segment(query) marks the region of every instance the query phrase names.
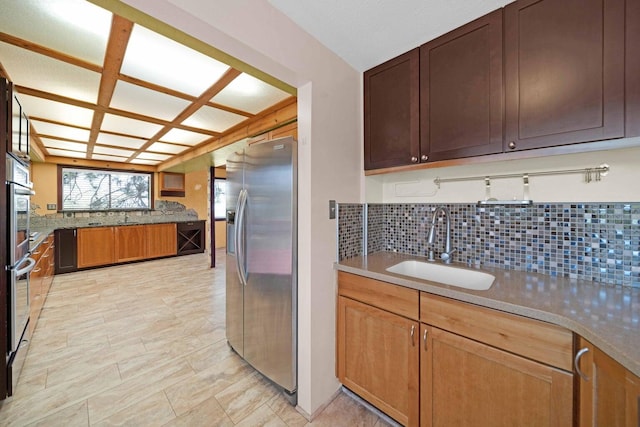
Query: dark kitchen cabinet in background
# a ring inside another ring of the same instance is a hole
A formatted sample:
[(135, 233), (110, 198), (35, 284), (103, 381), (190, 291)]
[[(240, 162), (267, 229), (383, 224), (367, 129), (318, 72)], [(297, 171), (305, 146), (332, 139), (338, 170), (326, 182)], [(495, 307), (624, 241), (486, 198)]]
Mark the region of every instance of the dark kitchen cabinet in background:
[(54, 231), (55, 241), (55, 274), (59, 274), (73, 272), (77, 270), (77, 246), (76, 229), (58, 229)]
[(406, 165), (419, 162), (419, 50), (415, 49), (409, 52), (382, 64), (364, 73), (364, 129), (365, 153), (364, 166), (365, 170)]
[(502, 73), (502, 9), (499, 9), (436, 39), (420, 47), (420, 147), (421, 161), (432, 161), (497, 153), (503, 150), (503, 96)]
[(204, 252), (206, 243), (205, 234), (205, 221), (202, 220), (195, 221), (183, 222), (177, 223), (177, 255), (184, 255)]
[(505, 151), (521, 150), (624, 137), (625, 17), (625, 0), (521, 0), (505, 6), (505, 58), (506, 128)]

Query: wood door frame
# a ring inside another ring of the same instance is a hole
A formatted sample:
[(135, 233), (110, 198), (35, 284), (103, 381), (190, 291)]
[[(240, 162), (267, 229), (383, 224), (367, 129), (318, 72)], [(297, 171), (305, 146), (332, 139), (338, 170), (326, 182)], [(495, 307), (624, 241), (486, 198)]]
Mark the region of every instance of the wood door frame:
[(216, 258), (215, 254), (216, 250), (215, 245), (215, 239), (216, 235), (215, 228), (216, 223), (215, 212), (214, 200), (215, 188), (215, 166), (210, 166), (209, 174), (210, 178), (209, 204), (210, 218), (210, 268), (216, 268)]

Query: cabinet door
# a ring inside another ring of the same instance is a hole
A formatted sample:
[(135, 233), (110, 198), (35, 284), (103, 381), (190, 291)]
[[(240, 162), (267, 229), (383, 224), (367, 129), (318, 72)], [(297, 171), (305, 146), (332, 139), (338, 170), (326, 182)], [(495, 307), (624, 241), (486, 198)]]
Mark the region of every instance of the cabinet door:
[(624, 0), (521, 0), (505, 6), (505, 35), (506, 151), (521, 150), (621, 137), (624, 133)]
[(625, 115), (626, 121), (625, 136), (629, 137), (640, 136), (640, 0), (626, 0), (625, 45), (626, 50), (625, 61)]
[(433, 327), (421, 325), (420, 345), (421, 351), (421, 423), (422, 427), (459, 425), (476, 426), (515, 426), (524, 424), (534, 426), (572, 426), (573, 378), (571, 374)]
[(115, 263), (115, 252), (114, 227), (97, 227), (95, 228), (82, 228), (77, 230), (77, 249), (78, 253), (77, 264), (78, 268), (92, 267), (96, 266), (107, 265)]
[(415, 49), (365, 72), (364, 77), (364, 133), (365, 153), (364, 166), (365, 170), (413, 164), (419, 162), (419, 50)]
[(169, 223), (167, 224), (151, 224), (145, 226), (145, 232), (147, 248), (147, 257), (151, 258), (176, 255), (177, 251), (177, 240), (176, 223)]
[(502, 9), (499, 9), (430, 42), (420, 47), (420, 153), (427, 156), (429, 161), (457, 158), (502, 152), (503, 146)]
[(77, 254), (76, 229), (59, 229), (55, 231), (55, 274), (59, 274), (77, 271)]
[(141, 225), (137, 225), (135, 226), (125, 226), (115, 227), (115, 252), (116, 262), (124, 262), (138, 260), (146, 258), (146, 248), (147, 246), (145, 240), (145, 226)]
[(338, 300), (338, 378), (344, 385), (404, 425), (417, 427), (419, 415), (419, 380), (418, 323), (380, 309), (340, 296)]
[(579, 368), (584, 376), (579, 382), (579, 426), (632, 427), (637, 427), (640, 423), (639, 407), (640, 403), (640, 379), (629, 372), (622, 366), (589, 342), (580, 337), (578, 348), (587, 350), (581, 357), (579, 361)]

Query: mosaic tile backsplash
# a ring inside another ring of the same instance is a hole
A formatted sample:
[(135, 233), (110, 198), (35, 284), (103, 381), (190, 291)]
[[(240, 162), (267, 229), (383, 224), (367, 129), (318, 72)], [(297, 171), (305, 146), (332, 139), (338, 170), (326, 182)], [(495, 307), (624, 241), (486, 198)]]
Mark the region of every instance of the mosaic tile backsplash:
[[(640, 287), (640, 202), (628, 203), (540, 203), (529, 206), (478, 206), (474, 204), (443, 204), (451, 212), (451, 230), (452, 246), (458, 248), (452, 259), (457, 262), (590, 280), (607, 284)], [(389, 251), (425, 256), (430, 248), (428, 237), (433, 212), (439, 204), (341, 204), (339, 215), (339, 259), (362, 255), (366, 252)], [(445, 238), (444, 216), (440, 215), (436, 226), (437, 234), (433, 248), (437, 256), (441, 253)], [(363, 228), (365, 217), (368, 231), (365, 239)]]

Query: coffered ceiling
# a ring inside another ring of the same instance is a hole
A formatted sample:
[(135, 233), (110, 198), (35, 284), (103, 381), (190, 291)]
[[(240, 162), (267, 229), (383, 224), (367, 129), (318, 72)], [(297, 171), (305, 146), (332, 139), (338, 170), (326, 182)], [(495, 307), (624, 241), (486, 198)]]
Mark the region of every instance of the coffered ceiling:
[(283, 84), (266, 83), (258, 78), (83, 0), (10, 0), (3, 2), (0, 18), (0, 72), (13, 81), (21, 103), (31, 120), (33, 136), (44, 159), (59, 157), (124, 163), (157, 167), (201, 146), (211, 143), (295, 100), (292, 89)]

